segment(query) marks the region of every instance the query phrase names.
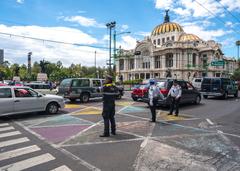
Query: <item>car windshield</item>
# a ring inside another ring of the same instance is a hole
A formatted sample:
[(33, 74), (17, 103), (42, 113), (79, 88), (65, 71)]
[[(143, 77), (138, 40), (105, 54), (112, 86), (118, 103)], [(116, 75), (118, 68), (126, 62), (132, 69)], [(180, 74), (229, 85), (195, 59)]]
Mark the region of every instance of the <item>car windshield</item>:
[(71, 80), (72, 79), (66, 79), (62, 81), (60, 85), (60, 86), (65, 87), (70, 86)]
[(165, 88), (166, 84), (166, 82), (162, 81), (161, 82), (157, 82), (156, 85), (160, 88)]
[(142, 84), (142, 86), (141, 84), (139, 88), (141, 89), (144, 89), (149, 87), (149, 84)]

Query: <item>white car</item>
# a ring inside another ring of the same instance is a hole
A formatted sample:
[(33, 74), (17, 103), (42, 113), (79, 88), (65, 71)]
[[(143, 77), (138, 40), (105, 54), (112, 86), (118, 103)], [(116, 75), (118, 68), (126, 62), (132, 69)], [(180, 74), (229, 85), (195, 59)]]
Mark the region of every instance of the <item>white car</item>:
[(25, 113), (34, 112), (45, 111), (50, 114), (54, 114), (58, 112), (59, 108), (64, 108), (65, 104), (63, 97), (55, 95), (44, 95), (28, 87), (22, 86), (4, 86), (0, 87), (0, 116), (12, 114)]
[(203, 78), (194, 78), (192, 82), (192, 85), (199, 90), (201, 90), (201, 86)]

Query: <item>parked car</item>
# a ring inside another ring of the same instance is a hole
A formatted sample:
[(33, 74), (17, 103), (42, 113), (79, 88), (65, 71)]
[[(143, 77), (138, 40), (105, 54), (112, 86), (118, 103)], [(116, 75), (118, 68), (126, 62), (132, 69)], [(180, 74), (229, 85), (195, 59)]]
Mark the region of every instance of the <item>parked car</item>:
[(149, 85), (150, 84), (141, 84), (137, 86), (132, 90), (131, 95), (131, 96), (134, 101), (141, 100), (142, 100), (143, 96), (144, 98), (144, 93), (148, 91)]
[(6, 84), (5, 84), (1, 82), (0, 81), (0, 86), (6, 86)]
[[(90, 78), (67, 78), (69, 79), (64, 79), (60, 84), (58, 90), (58, 94), (63, 95), (63, 96), (71, 101), (76, 101), (74, 100), (79, 99), (82, 100), (80, 101), (85, 103), (89, 101), (90, 98), (102, 97), (103, 96), (102, 92), (103, 82), (104, 84), (104, 79)], [(121, 86), (117, 86), (118, 90), (118, 98), (120, 98), (123, 96), (124, 92), (123, 87)]]
[(19, 81), (10, 81), (8, 84), (8, 85), (13, 86), (24, 86), (23, 82)]
[[(177, 80), (178, 84), (181, 86), (182, 90), (182, 95), (181, 99), (180, 104), (191, 103), (199, 104), (201, 101), (201, 95), (200, 93), (190, 82), (182, 80)], [(156, 84), (159, 88), (164, 97), (167, 97), (169, 91), (173, 84), (173, 79), (163, 79), (158, 81), (157, 80)], [(160, 106), (169, 106), (170, 104), (170, 99), (168, 98), (164, 98), (166, 99), (159, 99), (157, 105)], [(144, 95), (143, 101), (147, 103), (149, 102), (148, 95), (148, 90)]]
[(65, 103), (63, 97), (54, 95), (44, 95), (28, 87), (22, 86), (4, 86), (0, 87), (0, 116), (4, 115), (15, 114), (34, 112), (45, 111), (50, 114), (54, 114), (58, 112), (59, 108), (64, 108)]
[(238, 97), (238, 89), (236, 83), (235, 85), (235, 81), (229, 78), (215, 77), (205, 77), (202, 82), (201, 91), (203, 95), (204, 98), (208, 98), (208, 96), (221, 97), (224, 99), (227, 99), (228, 97), (228, 95), (233, 95), (236, 97)]
[(192, 85), (199, 90), (201, 90), (201, 86), (203, 78), (194, 78), (192, 82)]
[(50, 88), (50, 85), (46, 83), (42, 82), (32, 82), (28, 83), (25, 83), (24, 85), (29, 87), (43, 94), (56, 94), (56, 91), (52, 91)]

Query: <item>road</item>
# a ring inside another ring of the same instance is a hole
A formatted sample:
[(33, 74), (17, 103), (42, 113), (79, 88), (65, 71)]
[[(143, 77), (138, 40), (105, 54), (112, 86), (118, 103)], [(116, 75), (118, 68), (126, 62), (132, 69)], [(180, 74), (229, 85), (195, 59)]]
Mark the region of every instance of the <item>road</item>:
[(233, 98), (222, 100), (213, 98), (202, 101), (200, 105), (181, 105), (179, 117), (171, 116), (167, 115), (169, 109), (163, 108), (158, 108), (157, 123), (155, 124), (149, 122), (150, 115), (149, 110), (143, 102), (133, 102), (130, 97), (130, 93), (126, 92), (124, 98), (116, 102), (116, 107), (117, 135), (109, 138), (100, 138), (99, 135), (103, 130), (103, 125), (101, 116), (102, 106), (101, 100), (95, 99), (88, 103), (82, 105), (80, 102), (72, 103), (67, 103), (66, 108), (61, 111), (56, 115), (48, 115), (44, 113), (34, 113), (15, 116), (0, 117), (0, 170), (32, 170), (36, 171), (45, 170), (77, 170), (85, 170), (163, 170), (240, 170), (240, 112), (239, 99)]

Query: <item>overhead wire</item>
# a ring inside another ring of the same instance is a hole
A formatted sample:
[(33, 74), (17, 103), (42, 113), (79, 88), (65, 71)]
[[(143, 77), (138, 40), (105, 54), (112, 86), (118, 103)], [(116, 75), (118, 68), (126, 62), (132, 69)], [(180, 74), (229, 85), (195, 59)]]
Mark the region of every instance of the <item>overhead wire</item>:
[(219, 0), (214, 0), (217, 2), (222, 6), (225, 10), (226, 11), (234, 18), (240, 23), (240, 20), (234, 15), (233, 14), (233, 13), (226, 8)]
[[(194, 1), (193, 2), (195, 1), (196, 3), (206, 10), (212, 15), (219, 21), (225, 25), (226, 25), (226, 22), (221, 19), (218, 17), (211, 11), (202, 4), (196, 0), (192, 0)], [(231, 28), (232, 30), (238, 34), (240, 33), (240, 31), (238, 31), (233, 28)]]

